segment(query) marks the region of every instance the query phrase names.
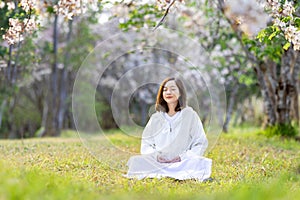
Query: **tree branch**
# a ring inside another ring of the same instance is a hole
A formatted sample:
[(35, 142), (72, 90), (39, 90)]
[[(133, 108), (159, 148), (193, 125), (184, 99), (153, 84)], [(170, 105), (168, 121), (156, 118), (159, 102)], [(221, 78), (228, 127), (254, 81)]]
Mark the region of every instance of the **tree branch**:
[(168, 14), (170, 9), (174, 4), (176, 0), (172, 0), (169, 4), (163, 16), (158, 23), (154, 28), (153, 31), (155, 31), (158, 27), (162, 25), (165, 20), (165, 19)]

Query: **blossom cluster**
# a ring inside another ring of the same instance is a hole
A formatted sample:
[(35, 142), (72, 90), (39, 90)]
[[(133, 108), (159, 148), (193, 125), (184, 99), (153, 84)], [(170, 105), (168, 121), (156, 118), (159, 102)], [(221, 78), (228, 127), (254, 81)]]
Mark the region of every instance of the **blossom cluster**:
[[(266, 8), (270, 13), (273, 19), (274, 25), (279, 27), (283, 32), (286, 40), (293, 44), (294, 51), (295, 50), (300, 50), (300, 32), (293, 22), (294, 22), (294, 16), (295, 8), (292, 1), (286, 1), (282, 4), (279, 0), (267, 0), (266, 3)], [(291, 20), (284, 20), (282, 19), (287, 19), (288, 18)]]
[(18, 19), (10, 18), (9, 21), (9, 26), (10, 26), (5, 35), (2, 36), (3, 39), (7, 41), (9, 45), (11, 45), (19, 42), (23, 40), (24, 39), (23, 36), (24, 31), (29, 33), (35, 30), (36, 30), (37, 25), (35, 20), (31, 18), (30, 19), (26, 18), (22, 21)]
[[(35, 30), (36, 30), (37, 26), (37, 23), (35, 19), (29, 15), (28, 18), (23, 19), (23, 20), (16, 18), (9, 18), (9, 27), (5, 34), (1, 37), (10, 45), (17, 43), (23, 40), (24, 38), (24, 33), (30, 33)], [(36, 9), (36, 0), (21, 0), (20, 2), (20, 6), (25, 12), (29, 12), (32, 10)], [(15, 10), (17, 5), (12, 1), (6, 2), (1, 1), (0, 4), (0, 9), (2, 9), (6, 6), (9, 11)]]
[(71, 20), (74, 16), (78, 15), (85, 12), (86, 10), (86, 3), (85, 5), (82, 1), (74, 0), (59, 0), (57, 5), (54, 6), (54, 11), (58, 14), (60, 14), (65, 17)]
[(7, 4), (7, 9), (10, 10), (14, 10), (15, 8), (15, 3), (13, 1), (5, 3), (6, 2), (1, 1), (0, 4), (0, 9), (4, 8)]
[(36, 0), (21, 0), (20, 3), (20, 4), (22, 8), (25, 12), (29, 12), (31, 10), (36, 9)]
[[(20, 0), (20, 4), (17, 4), (13, 1), (7, 1), (5, 2), (0, 0), (0, 9), (7, 8), (7, 10), (12, 11), (16, 9), (16, 8), (24, 10), (29, 16), (23, 20), (11, 18), (9, 20), (9, 27), (5, 34), (1, 37), (7, 41), (9, 45), (15, 44), (16, 43), (22, 41), (25, 33), (30, 33), (37, 29), (37, 22), (31, 14), (31, 10), (43, 10), (43, 8), (49, 6), (49, 2), (46, 1), (40, 2), (36, 0)], [(97, 8), (97, 4), (98, 0), (59, 0), (56, 5), (53, 6), (55, 12), (71, 20), (75, 16), (85, 13), (87, 11), (87, 7), (91, 7), (94, 6), (94, 9)]]
[[(20, 0), (20, 5), (25, 12), (29, 12), (29, 10), (31, 10), (35, 9), (37, 4), (36, 0)], [(17, 4), (13, 1), (3, 2), (5, 1), (0, 1), (0, 9), (4, 8), (6, 5), (8, 10), (13, 10), (15, 9)]]
[(169, 5), (173, 3), (172, 7), (177, 7), (178, 5), (178, 3), (183, 3), (186, 1), (182, 0), (156, 0), (156, 3), (159, 10), (166, 10), (169, 6)]
[(61, 15), (65, 17), (70, 20), (72, 20), (74, 16), (76, 16), (84, 13), (87, 11), (87, 7), (91, 5), (95, 5), (97, 4), (97, 0), (59, 0), (57, 5), (54, 6), (54, 10), (56, 13)]

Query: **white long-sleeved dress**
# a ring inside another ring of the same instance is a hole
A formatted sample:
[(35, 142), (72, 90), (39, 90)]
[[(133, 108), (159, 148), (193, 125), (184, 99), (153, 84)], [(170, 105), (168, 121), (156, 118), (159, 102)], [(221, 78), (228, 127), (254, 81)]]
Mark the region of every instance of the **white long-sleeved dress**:
[[(152, 178), (169, 177), (181, 180), (188, 179), (196, 179), (200, 181), (210, 177), (211, 171), (212, 160), (207, 158), (203, 157), (204, 152), (207, 147), (208, 143), (201, 121), (195, 111), (190, 107), (186, 107), (175, 115), (171, 117), (164, 112), (157, 112), (152, 115), (143, 132), (141, 146), (141, 155), (132, 156), (127, 163), (128, 171), (125, 176), (129, 178), (135, 178), (139, 179), (146, 178)], [(157, 161), (157, 155), (170, 159), (180, 156), (181, 160), (180, 162), (170, 163), (161, 163)]]

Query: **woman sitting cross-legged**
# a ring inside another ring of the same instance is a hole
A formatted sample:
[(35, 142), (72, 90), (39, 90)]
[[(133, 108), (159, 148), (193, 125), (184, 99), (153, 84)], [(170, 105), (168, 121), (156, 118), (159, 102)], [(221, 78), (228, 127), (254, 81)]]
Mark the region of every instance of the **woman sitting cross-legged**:
[(136, 179), (169, 177), (180, 180), (191, 179), (195, 179), (199, 181), (207, 180), (211, 174), (211, 170), (212, 160), (204, 157), (203, 155), (208, 145), (208, 143), (201, 121), (197, 113), (190, 107), (186, 106), (186, 92), (183, 84), (181, 80), (176, 78), (167, 78), (162, 83), (157, 94), (156, 105), (156, 111), (150, 118), (142, 134), (141, 149), (141, 155), (132, 156), (127, 163), (128, 171), (125, 176), (129, 178), (138, 178)]

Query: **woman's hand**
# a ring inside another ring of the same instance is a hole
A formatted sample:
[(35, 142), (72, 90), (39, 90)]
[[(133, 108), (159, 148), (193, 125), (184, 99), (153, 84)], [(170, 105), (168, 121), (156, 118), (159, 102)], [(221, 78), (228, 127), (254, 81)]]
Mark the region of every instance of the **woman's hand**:
[(181, 158), (178, 156), (174, 158), (169, 162), (173, 163), (182, 161), (181, 160)]
[(178, 156), (177, 156), (174, 158), (170, 160), (165, 158), (162, 156), (157, 156), (157, 161), (161, 163), (171, 163), (180, 162), (181, 160), (182, 159)]

